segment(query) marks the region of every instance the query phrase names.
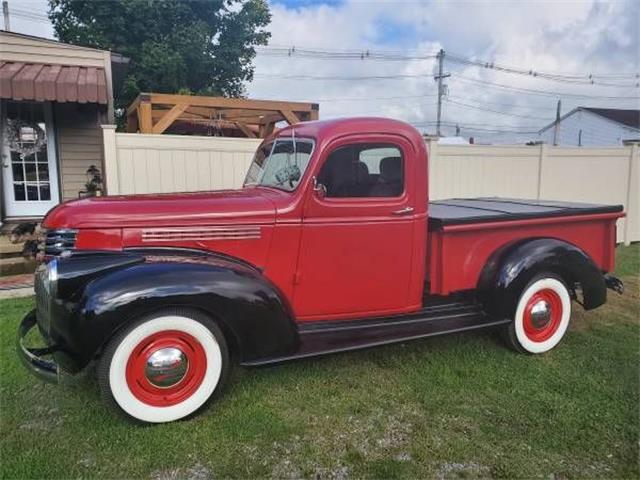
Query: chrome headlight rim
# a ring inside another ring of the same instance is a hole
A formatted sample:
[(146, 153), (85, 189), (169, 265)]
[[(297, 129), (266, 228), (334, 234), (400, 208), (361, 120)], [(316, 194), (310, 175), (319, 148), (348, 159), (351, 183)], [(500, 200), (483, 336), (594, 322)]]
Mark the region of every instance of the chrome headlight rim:
[(58, 259), (54, 258), (46, 264), (46, 276), (44, 284), (46, 289), (50, 296), (55, 296), (57, 289), (57, 284), (59, 276), (58, 273)]

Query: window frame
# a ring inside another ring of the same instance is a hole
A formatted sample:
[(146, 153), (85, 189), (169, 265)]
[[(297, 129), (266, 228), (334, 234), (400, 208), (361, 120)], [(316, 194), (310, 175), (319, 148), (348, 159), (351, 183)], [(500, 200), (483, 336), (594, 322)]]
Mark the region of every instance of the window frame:
[[(309, 154), (309, 160), (296, 185), (293, 189), (286, 189), (271, 185), (263, 185), (259, 183), (247, 183), (247, 178), (249, 171), (245, 174), (245, 178), (243, 182), (242, 188), (250, 188), (254, 187), (269, 188), (290, 194), (296, 192), (299, 188), (312, 168), (312, 164), (317, 144), (315, 137), (307, 136), (297, 136), (292, 139), (297, 142), (311, 143), (311, 150)], [(269, 156), (272, 154), (277, 142), (280, 141), (291, 141), (293, 136), (279, 136), (273, 138), (270, 143), (260, 144), (252, 158), (249, 168), (249, 170), (254, 163), (255, 157), (260, 150), (265, 147), (271, 145)]]
[[(319, 163), (317, 170), (314, 175), (315, 179), (319, 177), (332, 154), (340, 149), (360, 145), (366, 145), (370, 148), (395, 148), (400, 154), (402, 169), (402, 189), (399, 195), (391, 196), (358, 196), (340, 197), (324, 196), (320, 201), (328, 204), (340, 202), (358, 203), (363, 202), (378, 203), (382, 202), (395, 203), (401, 200), (405, 201), (408, 195), (407, 176), (407, 157), (404, 147), (398, 142), (393, 142), (389, 140), (375, 140), (356, 139), (343, 142), (329, 148)], [(365, 149), (358, 150), (358, 160), (360, 155)]]

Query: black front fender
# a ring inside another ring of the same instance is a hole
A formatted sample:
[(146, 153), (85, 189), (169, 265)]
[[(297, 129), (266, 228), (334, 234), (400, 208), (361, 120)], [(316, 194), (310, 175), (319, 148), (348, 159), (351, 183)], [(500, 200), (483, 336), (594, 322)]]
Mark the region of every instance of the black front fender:
[(576, 246), (560, 240), (551, 238), (538, 238), (509, 245), (495, 252), (488, 261), (480, 277), (477, 291), (479, 298), (488, 314), (504, 318), (512, 318), (519, 297), (528, 282), (536, 275), (542, 272), (554, 273), (564, 280), (570, 289), (579, 284), (582, 291), (584, 308), (588, 310), (599, 306), (606, 302), (606, 287), (604, 275), (593, 261), (586, 253)]
[(52, 334), (70, 358), (59, 360), (61, 364), (66, 360), (65, 370), (76, 371), (88, 364), (115, 333), (134, 319), (162, 308), (179, 306), (197, 309), (209, 315), (220, 324), (231, 345), (237, 347), (241, 362), (289, 354), (298, 347), (298, 334), (290, 308), (277, 288), (257, 270), (243, 264), (214, 256), (192, 257), (147, 257), (145, 262), (132, 265), (98, 276), (87, 283), (64, 321), (52, 322)]

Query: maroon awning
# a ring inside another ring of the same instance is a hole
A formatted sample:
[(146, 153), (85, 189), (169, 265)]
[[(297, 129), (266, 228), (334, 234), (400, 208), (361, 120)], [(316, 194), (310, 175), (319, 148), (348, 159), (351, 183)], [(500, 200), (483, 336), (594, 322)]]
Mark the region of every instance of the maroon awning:
[(66, 66), (15, 62), (0, 62), (0, 98), (19, 100), (27, 100), (108, 104), (105, 69), (94, 67)]

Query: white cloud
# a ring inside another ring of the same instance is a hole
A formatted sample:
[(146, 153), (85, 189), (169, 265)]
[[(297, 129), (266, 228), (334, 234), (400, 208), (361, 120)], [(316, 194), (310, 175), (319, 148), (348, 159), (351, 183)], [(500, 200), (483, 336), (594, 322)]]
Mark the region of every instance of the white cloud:
[[(302, 5), (292, 9), (278, 3), (272, 5), (271, 45), (341, 49), (397, 50), (401, 48), (388, 41), (380, 42), (374, 32), (382, 20), (413, 32), (416, 40), (407, 54), (436, 52), (440, 47), (460, 55), (528, 69), (569, 74), (637, 72), (640, 68), (637, 19), (639, 14), (638, 4), (632, 0), (601, 4), (592, 1), (550, 2), (382, 2), (348, 0), (340, 4), (316, 6)], [(260, 54), (256, 62), (256, 80), (247, 88), (252, 97), (320, 101), (321, 117), (369, 114), (393, 116), (412, 121), (435, 120), (435, 96), (414, 98), (418, 95), (436, 95), (436, 85), (432, 78), (433, 64), (431, 60), (392, 62), (329, 60), (299, 58), (294, 55), (290, 58), (276, 58)], [(516, 129), (530, 126), (541, 127), (554, 117), (557, 97), (527, 94), (465, 81), (464, 77), (522, 88), (577, 94), (605, 96), (638, 95), (638, 89), (564, 83), (447, 63), (452, 78), (448, 81), (451, 100), (480, 106), (479, 110), (446, 103), (444, 117), (446, 121), (490, 128)], [(267, 78), (262, 75), (293, 75), (338, 76), (425, 74), (425, 78), (359, 81), (317, 81)], [(638, 101), (563, 97), (563, 113), (578, 105), (640, 108)], [(369, 101), (322, 101), (328, 99), (370, 97)], [(635, 79), (606, 79), (608, 83), (633, 84)], [(462, 134), (488, 138), (495, 136), (484, 133), (467, 131)], [(380, 100), (375, 97), (404, 96), (409, 98)], [(513, 115), (499, 115), (486, 109), (503, 111)], [(515, 137), (501, 135), (504, 141)]]
[[(286, 3), (272, 3), (271, 45), (305, 47), (334, 50), (355, 49), (377, 51), (391, 50), (409, 55), (432, 53), (443, 47), (447, 52), (517, 67), (568, 74), (601, 73), (608, 75), (640, 71), (639, 21), (640, 9), (637, 0), (622, 0), (603, 3), (592, 0), (576, 1), (428, 1), (347, 0), (317, 5), (290, 0)], [(435, 120), (436, 85), (432, 78), (434, 61), (421, 59), (394, 61), (309, 59), (294, 55), (283, 58), (259, 54), (256, 60), (256, 79), (246, 88), (252, 98), (319, 101), (321, 117), (360, 115), (390, 116), (416, 122)], [(500, 127), (509, 130), (530, 126), (541, 127), (554, 117), (557, 97), (536, 95), (488, 86), (467, 80), (498, 83), (519, 88), (562, 92), (563, 113), (578, 105), (640, 109), (639, 101), (570, 97), (565, 94), (609, 96), (638, 96), (640, 89), (629, 86), (625, 88), (562, 83), (531, 77), (514, 75), (447, 62), (447, 69), (453, 76), (447, 81), (451, 100), (477, 106), (478, 110), (445, 102), (444, 117), (446, 121), (484, 128)], [(53, 31), (46, 23), (12, 18), (13, 30), (50, 37)], [(292, 75), (332, 77), (410, 75), (401, 79), (345, 81), (277, 78)], [(46, 0), (11, 0), (9, 5), (46, 15)], [(600, 81), (630, 85), (640, 79), (604, 77)], [(467, 130), (463, 134), (489, 139), (493, 133)], [(502, 111), (512, 115), (501, 115), (486, 110)], [(516, 137), (501, 135), (503, 142)]]

